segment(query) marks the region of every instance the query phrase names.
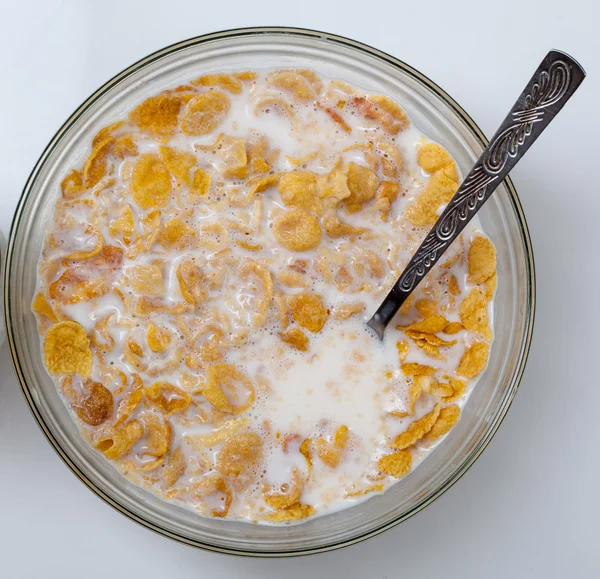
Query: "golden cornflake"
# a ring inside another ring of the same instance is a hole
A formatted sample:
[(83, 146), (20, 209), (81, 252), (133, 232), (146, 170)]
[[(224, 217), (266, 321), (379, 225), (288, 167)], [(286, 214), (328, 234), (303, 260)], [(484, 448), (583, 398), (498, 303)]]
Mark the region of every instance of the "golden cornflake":
[(416, 363), (405, 363), (401, 365), (401, 369), (405, 376), (409, 376), (424, 375), (431, 376), (436, 372), (436, 368), (427, 365), (423, 365)]
[(148, 295), (162, 295), (166, 290), (164, 285), (160, 268), (154, 265), (137, 265), (126, 268), (126, 272), (129, 282), (130, 287), (137, 292)]
[(309, 340), (305, 333), (298, 328), (291, 328), (285, 331), (280, 334), (281, 340), (286, 343), (298, 350), (304, 352), (308, 351), (309, 347)]
[(347, 236), (353, 236), (360, 235), (368, 230), (361, 227), (355, 227), (342, 221), (335, 213), (327, 213), (322, 220), (323, 226), (327, 235), (332, 238), (337, 238)]
[(421, 168), (430, 173), (433, 173), (445, 167), (454, 163), (454, 162), (446, 150), (436, 143), (427, 143), (419, 148), (417, 155), (417, 162)]
[(373, 199), (377, 193), (378, 179), (374, 172), (367, 167), (351, 162), (345, 166), (347, 177), (347, 186), (350, 191), (350, 195), (343, 200), (347, 210), (351, 213), (359, 211), (363, 208), (364, 204)]
[(233, 94), (240, 94), (242, 90), (242, 83), (240, 78), (229, 74), (220, 74), (210, 74), (204, 75), (194, 80), (192, 80), (190, 84), (197, 86), (210, 87), (219, 87), (224, 89)]
[(448, 321), (443, 316), (437, 315), (433, 315), (419, 322), (417, 322), (405, 327), (397, 326), (397, 329), (410, 330), (414, 332), (420, 332), (430, 334), (434, 334), (443, 331), (448, 324)]
[(278, 510), (282, 510), (292, 506), (298, 502), (302, 494), (304, 487), (304, 481), (298, 469), (294, 468), (291, 481), (286, 490), (281, 489), (275, 490), (270, 490), (266, 493), (263, 496), (265, 503), (272, 508)]
[(218, 455), (216, 463), (216, 467), (219, 472), (226, 476), (237, 476), (247, 473), (255, 468), (258, 462), (262, 459), (263, 453), (263, 445), (261, 437), (256, 432), (246, 432), (244, 433), (235, 434), (224, 443)]
[(492, 337), (492, 333), (489, 327), (488, 304), (486, 297), (478, 287), (474, 287), (470, 291), (466, 298), (461, 303), (459, 309), (459, 313), (462, 324), (466, 329), (477, 333), (489, 341)]
[(489, 345), (483, 342), (475, 342), (465, 351), (456, 370), (456, 373), (461, 376), (468, 378), (473, 378), (482, 372), (487, 364), (489, 356)]
[(285, 522), (301, 520), (313, 515), (317, 512), (311, 505), (302, 503), (297, 503), (283, 510), (277, 511), (269, 515), (267, 519), (273, 522)]
[(288, 301), (294, 320), (303, 327), (312, 332), (316, 333), (320, 331), (328, 320), (329, 312), (325, 306), (321, 297), (317, 294), (306, 292), (293, 295), (288, 298)]
[(134, 166), (132, 175), (131, 186), (134, 201), (143, 209), (148, 209), (165, 207), (169, 203), (171, 196), (171, 176), (165, 164), (158, 155), (151, 153), (147, 153), (138, 158)]
[(406, 358), (409, 352), (409, 343), (405, 341), (397, 341), (396, 346), (398, 351), (398, 355), (400, 364), (402, 364)]
[(427, 435), (427, 438), (434, 439), (440, 438), (449, 432), (455, 425), (458, 421), (461, 413), (459, 405), (451, 405), (442, 408), (435, 423)]
[(493, 276), (496, 270), (496, 250), (489, 238), (478, 236), (473, 239), (469, 248), (468, 257), (468, 279), (470, 283), (478, 284), (484, 282)]
[(253, 385), (248, 377), (234, 366), (230, 364), (220, 363), (208, 367), (207, 371), (208, 387), (203, 391), (203, 395), (209, 403), (219, 410), (226, 413), (239, 413), (248, 409), (254, 401), (255, 394)]
[(180, 96), (175, 94), (161, 94), (149, 98), (135, 108), (129, 115), (130, 120), (143, 131), (160, 135), (170, 135), (174, 133), (177, 127), (182, 103)]
[(279, 180), (278, 189), (282, 200), (286, 206), (301, 208), (318, 214), (320, 210), (320, 203), (316, 196), (316, 178), (315, 174), (309, 171), (303, 171), (299, 170), (282, 174)]
[(397, 436), (390, 445), (393, 449), (401, 450), (405, 449), (419, 441), (422, 438), (430, 431), (438, 418), (440, 411), (440, 405), (438, 402), (432, 411), (421, 418), (411, 423), (406, 430)]
[(143, 389), (144, 396), (168, 415), (184, 410), (189, 406), (191, 399), (189, 395), (181, 389), (167, 382), (157, 382)]
[(147, 337), (147, 341), (150, 348), (153, 352), (161, 352), (167, 349), (173, 339), (170, 332), (167, 328), (158, 326), (151, 321), (148, 324)]
[(314, 216), (302, 209), (291, 209), (281, 214), (274, 220), (273, 231), (277, 242), (287, 250), (301, 252), (316, 248), (321, 243), (322, 233), (318, 220)]
[(230, 100), (225, 94), (215, 90), (209, 92), (197, 95), (188, 102), (182, 116), (181, 127), (183, 133), (190, 135), (202, 135), (209, 134), (217, 128), (228, 114), (230, 109)]
[(412, 453), (408, 450), (401, 450), (385, 456), (378, 460), (378, 468), (381, 473), (392, 476), (395, 478), (401, 478), (410, 472), (412, 465)]
[(144, 434), (144, 430), (141, 424), (137, 420), (133, 420), (123, 425), (120, 429), (108, 435), (104, 436), (97, 441), (95, 448), (101, 452), (109, 459), (114, 459), (119, 458), (126, 454), (130, 449)]
[(92, 368), (93, 359), (90, 347), (90, 341), (85, 330), (79, 323), (72, 321), (63, 321), (53, 325), (46, 334), (44, 342), (44, 350), (45, 364), (51, 374), (78, 374), (86, 378), (90, 376)]
[(42, 293), (38, 293), (35, 297), (33, 301), (32, 306), (33, 311), (40, 314), (44, 316), (54, 323), (58, 321), (56, 316), (50, 305)]

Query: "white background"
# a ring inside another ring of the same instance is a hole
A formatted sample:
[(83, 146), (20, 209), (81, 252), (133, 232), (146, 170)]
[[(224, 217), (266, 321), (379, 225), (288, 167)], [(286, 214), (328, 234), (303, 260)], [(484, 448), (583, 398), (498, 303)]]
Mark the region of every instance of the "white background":
[(597, 0), (506, 0), (497, 3), (484, 0), (379, 0), (338, 2), (337, 7), (322, 0), (260, 2), (256, 1), (98, 0), (94, 2), (0, 0), (0, 231), (6, 236), (24, 182), (43, 148), (64, 120), (90, 93), (120, 70), (151, 52), (182, 39), (222, 29), (258, 25), (288, 25), (320, 29), (354, 38), (397, 56), (429, 76), (456, 98), (487, 134), (491, 135), (548, 49), (559, 48), (578, 58), (589, 74), (583, 86), (513, 174), (531, 230), (537, 266), (538, 294), (536, 327), (528, 366), (518, 395), (499, 432), (477, 463), (448, 493), (411, 520), (377, 538), (337, 552), (291, 560), (249, 560), (213, 554), (180, 545), (147, 531), (110, 508), (76, 480), (51, 449), (31, 416), (18, 387), (6, 347), (0, 353), (0, 577), (19, 578), (174, 577), (246, 578), (367, 577), (554, 578), (600, 576), (599, 529), (600, 501), (598, 339), (600, 332), (597, 238), (600, 203), (600, 49)]

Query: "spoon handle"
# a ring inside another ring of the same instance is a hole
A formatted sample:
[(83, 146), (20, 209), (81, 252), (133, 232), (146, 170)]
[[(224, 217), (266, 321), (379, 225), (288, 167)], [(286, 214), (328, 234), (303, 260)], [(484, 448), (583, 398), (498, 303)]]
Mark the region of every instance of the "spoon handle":
[(584, 79), (586, 73), (575, 60), (565, 53), (554, 50), (547, 54), (511, 110), (472, 169), (466, 177), (377, 311), (367, 324), (382, 338), (385, 328), (402, 304), (457, 237), (497, 187), (562, 108)]

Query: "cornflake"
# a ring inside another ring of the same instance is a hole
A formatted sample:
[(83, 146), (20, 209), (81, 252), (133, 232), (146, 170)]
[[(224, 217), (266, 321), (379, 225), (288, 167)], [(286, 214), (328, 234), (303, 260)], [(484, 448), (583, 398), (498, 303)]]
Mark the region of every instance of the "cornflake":
[(65, 321), (57, 323), (50, 328), (46, 334), (44, 342), (44, 348), (45, 364), (51, 374), (61, 373), (66, 374), (78, 374), (85, 378), (90, 377), (93, 361), (90, 345), (90, 341), (84, 328), (75, 321)]
[(381, 473), (392, 476), (395, 478), (401, 478), (410, 472), (412, 464), (412, 453), (408, 450), (401, 450), (385, 456), (378, 460), (378, 468)]
[(464, 353), (456, 370), (458, 375), (468, 378), (472, 378), (481, 373), (487, 364), (489, 356), (489, 345), (482, 342), (475, 342)]
[(311, 214), (301, 209), (292, 209), (283, 213), (275, 219), (273, 229), (276, 240), (283, 247), (287, 250), (301, 252), (316, 248), (321, 243), (322, 233), (318, 220)]
[(321, 296), (313, 293), (305, 292), (300, 294), (296, 294), (288, 298), (288, 302), (294, 319), (297, 323), (306, 329), (314, 333), (318, 332), (323, 328), (330, 314), (324, 305)]
[(406, 430), (397, 436), (395, 438), (390, 445), (393, 449), (402, 450), (408, 448), (417, 442), (427, 434), (432, 428), (438, 418), (440, 411), (440, 405), (438, 402), (432, 411), (421, 418), (411, 423)]

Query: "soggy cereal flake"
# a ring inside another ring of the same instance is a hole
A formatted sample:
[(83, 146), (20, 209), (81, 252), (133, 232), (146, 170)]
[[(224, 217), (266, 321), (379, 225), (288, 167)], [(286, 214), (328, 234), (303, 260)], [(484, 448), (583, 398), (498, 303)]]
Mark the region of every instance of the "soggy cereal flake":
[(38, 293), (35, 297), (33, 301), (32, 306), (33, 311), (44, 316), (50, 320), (51, 322), (56, 323), (58, 320), (52, 308), (42, 293)]
[(409, 347), (409, 343), (405, 341), (398, 341), (396, 344), (400, 364), (403, 364), (408, 354), (410, 349)]
[(363, 313), (365, 309), (365, 304), (361, 302), (355, 302), (351, 303), (340, 304), (335, 307), (332, 314), (334, 319), (339, 320), (345, 320), (355, 315)]
[(350, 161), (345, 167), (347, 175), (347, 186), (350, 191), (350, 195), (344, 199), (344, 203), (347, 209), (351, 214), (361, 210), (366, 203), (374, 198), (377, 192), (378, 183), (378, 179), (375, 173), (369, 168)]
[(118, 129), (122, 127), (125, 121), (118, 121), (100, 129), (94, 137), (92, 141), (92, 147), (95, 147), (96, 145), (110, 136), (114, 136)]
[(83, 172), (83, 178), (86, 188), (91, 188), (98, 184), (108, 171), (108, 156), (115, 141), (114, 137), (108, 137), (94, 146), (90, 155), (84, 165)]
[(468, 378), (473, 378), (482, 372), (487, 364), (489, 355), (489, 345), (483, 342), (474, 342), (464, 353), (456, 370), (456, 373), (461, 376)]
[(222, 134), (217, 140), (217, 148), (219, 155), (222, 160), (222, 169), (221, 173), (225, 178), (232, 179), (246, 179), (248, 176), (248, 161), (246, 149), (246, 139)]
[(300, 351), (304, 352), (308, 351), (309, 347), (309, 340), (305, 333), (298, 328), (291, 328), (281, 333), (280, 334), (281, 340), (296, 349)]
[(436, 372), (436, 368), (427, 365), (423, 365), (416, 363), (405, 363), (401, 365), (401, 369), (405, 376), (425, 375), (430, 376)]
[(421, 321), (409, 325), (405, 327), (399, 326), (396, 328), (399, 329), (410, 330), (414, 332), (420, 332), (429, 334), (433, 334), (444, 331), (442, 330), (449, 324), (445, 317), (438, 315), (433, 315)]
[(493, 244), (488, 238), (482, 236), (478, 236), (473, 239), (469, 248), (468, 257), (468, 282), (475, 284), (483, 283), (494, 275), (496, 270), (496, 250)]
[(338, 238), (346, 236), (356, 236), (365, 233), (368, 229), (360, 227), (355, 227), (342, 221), (335, 213), (329, 212), (322, 218), (323, 227), (327, 235), (332, 238)]
[(167, 382), (156, 382), (144, 389), (144, 396), (168, 415), (185, 410), (189, 405), (191, 400), (190, 395), (183, 390)]
[(317, 175), (317, 195), (320, 200), (323, 210), (330, 209), (336, 209), (340, 201), (350, 197), (351, 193), (348, 184), (348, 171), (347, 167), (341, 169), (337, 164), (329, 173)]
[(243, 71), (241, 72), (234, 73), (235, 77), (243, 82), (253, 81), (257, 79), (259, 74), (253, 71)]
[(144, 453), (156, 457), (161, 457), (168, 453), (170, 449), (172, 440), (172, 428), (168, 420), (166, 420), (160, 415), (153, 412), (143, 414), (142, 420), (145, 436), (145, 444)]
[(176, 273), (181, 293), (185, 300), (192, 305), (197, 305), (205, 299), (207, 291), (207, 280), (205, 275), (201, 268), (195, 264), (192, 260), (185, 259), (180, 262), (177, 268)]
[(211, 186), (212, 180), (211, 176), (205, 169), (198, 167), (193, 172), (191, 181), (190, 186), (190, 192), (198, 196), (203, 196), (207, 195)]
[(394, 452), (379, 459), (378, 464), (378, 468), (381, 473), (392, 476), (395, 478), (401, 478), (410, 472), (412, 465), (412, 453), (408, 450), (399, 450), (398, 452)]
[(261, 193), (265, 191), (269, 188), (274, 186), (278, 184), (280, 177), (279, 175), (270, 175), (265, 177), (259, 177), (251, 179), (247, 182), (248, 190), (248, 200), (253, 201), (257, 193)]
[(274, 220), (273, 231), (277, 242), (287, 250), (301, 252), (316, 248), (321, 243), (322, 233), (318, 219), (304, 210), (300, 209), (292, 209), (282, 213)]
[(158, 135), (170, 135), (174, 133), (177, 127), (182, 103), (181, 96), (176, 94), (165, 94), (163, 93), (149, 98), (136, 107), (129, 115), (129, 118), (140, 130)]
[(330, 119), (338, 125), (341, 129), (347, 133), (351, 133), (352, 129), (338, 112), (333, 108), (324, 106), (317, 102), (316, 104), (318, 108), (324, 111), (328, 115)]
[(408, 448), (417, 442), (429, 432), (435, 423), (440, 413), (440, 405), (438, 402), (432, 411), (425, 415), (421, 418), (411, 423), (406, 430), (397, 436), (390, 445), (393, 449), (402, 450)]
[(432, 174), (424, 191), (420, 194), (412, 205), (407, 208), (406, 213), (407, 217), (411, 224), (420, 227), (434, 224), (438, 217), (437, 211), (441, 205), (449, 202), (458, 188), (458, 180), (451, 178), (454, 174), (450, 171), (451, 176), (448, 175), (447, 167), (439, 170)]
[(163, 280), (161, 269), (155, 265), (137, 265), (126, 268), (126, 274), (128, 278), (130, 287), (136, 292), (148, 295), (163, 295), (166, 290)]
[(136, 156), (139, 154), (139, 150), (133, 136), (128, 134), (129, 135), (123, 135), (117, 139), (112, 149), (112, 154), (119, 159), (123, 159), (128, 156)]
[(74, 169), (62, 180), (61, 187), (62, 195), (67, 199), (73, 199), (79, 196), (85, 189), (83, 178), (80, 172)]
[(329, 311), (325, 306), (321, 297), (317, 294), (309, 292), (305, 292), (289, 296), (288, 301), (294, 320), (303, 327), (312, 332), (316, 333), (320, 331), (326, 323), (329, 316)]
[(430, 345), (438, 347), (440, 346), (444, 347), (448, 347), (456, 344), (456, 340), (451, 341), (447, 341), (435, 335), (427, 333), (414, 331), (415, 330), (406, 329), (405, 332), (407, 336), (416, 342), (423, 341)]
[(450, 405), (441, 409), (439, 416), (435, 423), (427, 435), (427, 438), (432, 439), (438, 439), (446, 434), (455, 426), (459, 419), (461, 413), (459, 405)]
[(137, 420), (133, 420), (123, 425), (120, 429), (99, 439), (96, 443), (95, 448), (102, 453), (109, 459), (115, 459), (124, 456), (131, 448), (143, 435), (144, 431), (142, 426)]
[(272, 277), (268, 269), (254, 260), (248, 259), (241, 268), (239, 273), (241, 281), (248, 282), (249, 289), (248, 292), (253, 291), (257, 293), (255, 300), (255, 319), (253, 324), (255, 328), (261, 327), (265, 322), (267, 317), (268, 309), (274, 294)]
[(161, 477), (167, 487), (173, 487), (186, 471), (186, 459), (181, 449), (179, 447), (172, 452), (170, 457), (164, 465), (161, 472)]
[(281, 198), (286, 206), (301, 208), (314, 213), (319, 213), (320, 209), (320, 201), (316, 196), (316, 175), (310, 171), (300, 170), (284, 173), (279, 178), (278, 188)]
[(437, 360), (445, 360), (445, 358), (440, 351), (438, 347), (432, 344), (425, 340), (421, 340), (417, 339), (418, 340), (413, 340), (414, 344), (422, 350), (428, 356)]
[(147, 153), (138, 157), (133, 168), (131, 183), (131, 187), (134, 201), (143, 209), (161, 208), (168, 205), (171, 197), (171, 177), (166, 165), (157, 154), (151, 153)]
[(166, 247), (178, 248), (185, 245), (194, 239), (194, 233), (186, 222), (178, 218), (174, 218), (164, 223), (163, 228), (158, 238), (160, 244)]
[(228, 114), (230, 109), (230, 100), (225, 94), (215, 90), (197, 95), (188, 102), (182, 116), (181, 127), (183, 133), (190, 135), (202, 135), (209, 134), (217, 128)]
[(148, 345), (153, 352), (161, 352), (167, 349), (172, 340), (172, 336), (169, 330), (162, 326), (157, 325), (151, 321), (148, 322), (147, 339)]
[(86, 378), (90, 376), (92, 368), (93, 359), (90, 347), (90, 341), (85, 330), (79, 323), (72, 321), (63, 321), (53, 325), (46, 334), (44, 342), (44, 356), (46, 367), (51, 374), (79, 374)]
[(212, 499), (211, 504), (217, 504), (218, 506), (210, 508), (210, 513), (213, 517), (217, 517), (221, 518), (226, 517), (232, 502), (233, 496), (230, 488), (222, 477), (206, 478), (195, 484), (195, 489), (197, 496), (203, 499)]
[(425, 376), (421, 375), (419, 376), (415, 376), (415, 383), (419, 382), (423, 392), (439, 397), (444, 398), (453, 395), (453, 388), (448, 384), (439, 383), (433, 376)]
[(143, 386), (138, 374), (133, 374), (134, 382), (134, 389), (129, 392), (121, 399), (117, 405), (116, 418), (114, 428), (117, 428), (127, 421), (127, 420), (136, 409), (143, 398)]
[(281, 70), (275, 71), (267, 76), (267, 81), (275, 87), (292, 95), (299, 100), (306, 101), (316, 99), (322, 88), (322, 84), (319, 78), (312, 71), (304, 70), (293, 70)]
[(80, 419), (88, 425), (97, 426), (105, 422), (112, 416), (113, 410), (113, 397), (110, 391), (101, 384), (88, 379), (84, 384), (84, 393), (73, 407)]
[(219, 472), (225, 476), (238, 476), (243, 474), (247, 474), (254, 469), (261, 460), (263, 455), (263, 444), (260, 436), (254, 432), (236, 433), (223, 444), (217, 458), (216, 463), (216, 467)]
[(415, 304), (415, 308), (424, 318), (430, 317), (435, 315), (437, 311), (437, 304), (434, 300), (428, 299), (419, 299)]
[(169, 172), (174, 176), (179, 183), (184, 184), (188, 184), (190, 181), (190, 171), (196, 164), (197, 160), (195, 155), (188, 151), (183, 151), (172, 147), (162, 146), (159, 147), (160, 155)]
[(433, 173), (445, 167), (454, 163), (454, 162), (446, 150), (436, 143), (426, 143), (419, 148), (417, 155), (417, 162), (422, 169), (430, 173)]
[(204, 75), (190, 82), (193, 86), (214, 87), (219, 87), (233, 94), (240, 94), (243, 86), (240, 78), (229, 74), (222, 74), (216, 73), (214, 74), (210, 74)]
[(287, 522), (301, 520), (314, 515), (317, 511), (310, 505), (299, 502), (286, 509), (278, 511), (267, 516), (267, 520), (274, 522)]
[(229, 414), (242, 412), (248, 409), (254, 401), (255, 394), (253, 384), (247, 376), (233, 365), (224, 363), (217, 363), (207, 368), (208, 386), (203, 392), (204, 396), (209, 403), (221, 411)]
[(291, 481), (289, 485), (286, 484), (287, 489), (271, 489), (262, 496), (266, 504), (270, 507), (277, 510), (283, 510), (297, 503), (300, 499), (304, 488), (305, 482), (298, 469), (294, 468), (292, 474)]
[(382, 492), (384, 489), (384, 484), (379, 484), (375, 485), (371, 485), (363, 489), (351, 492), (346, 493), (345, 497), (357, 497), (366, 495), (375, 492)]
[(455, 334), (462, 330), (462, 324), (459, 322), (451, 322), (444, 328), (443, 332), (450, 335)]
[(370, 95), (367, 97), (353, 97), (352, 102), (362, 116), (375, 121), (379, 125), (389, 134), (395, 135), (409, 126), (409, 122), (403, 109), (394, 101), (390, 98), (384, 95)]
[(204, 447), (213, 447), (223, 442), (239, 431), (247, 426), (249, 422), (247, 418), (230, 418), (216, 425), (215, 429), (208, 433), (209, 434), (188, 436), (192, 443)]
[(486, 280), (483, 285), (486, 297), (490, 302), (493, 298), (496, 290), (497, 284), (497, 275), (495, 272), (491, 277)]
[(462, 324), (466, 329), (477, 333), (489, 341), (492, 337), (492, 333), (489, 327), (488, 304), (486, 297), (480, 288), (474, 286), (470, 291), (466, 298), (461, 303), (459, 309), (459, 313)]
[(448, 281), (448, 290), (452, 296), (458, 296), (461, 292), (459, 284), (457, 278), (452, 274), (450, 274)]
[(466, 381), (460, 380), (453, 378), (449, 378), (449, 385), (452, 389), (452, 394), (444, 398), (443, 402), (446, 403), (452, 402), (459, 399), (463, 397), (466, 391)]
[(119, 238), (123, 241), (124, 245), (129, 246), (133, 238), (135, 231), (135, 224), (133, 212), (130, 205), (128, 203), (125, 207), (115, 219), (110, 222), (109, 229), (110, 235)]

